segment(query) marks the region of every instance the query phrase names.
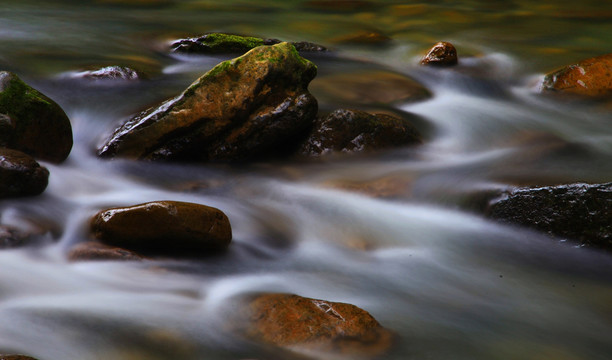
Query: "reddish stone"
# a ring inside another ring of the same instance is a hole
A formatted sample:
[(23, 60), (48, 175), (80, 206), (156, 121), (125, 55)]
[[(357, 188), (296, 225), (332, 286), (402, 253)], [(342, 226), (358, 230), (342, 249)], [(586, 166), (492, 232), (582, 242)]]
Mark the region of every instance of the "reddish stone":
[(96, 242), (86, 242), (78, 244), (72, 248), (68, 255), (68, 260), (73, 261), (96, 260), (112, 260), (135, 261), (139, 261), (143, 259), (143, 257), (136, 253), (122, 248), (113, 247)]
[(341, 353), (346, 355), (373, 356), (382, 354), (391, 346), (393, 337), (392, 333), (384, 328), (367, 312), (351, 304), (339, 303), (307, 298), (289, 294), (277, 294), (273, 293), (256, 296), (250, 303), (250, 327), (247, 332), (249, 337), (267, 343), (287, 348)]
[(455, 48), (451, 43), (447, 42), (439, 42), (432, 47), (421, 61), (421, 64), (426, 65), (438, 65), (445, 66), (456, 65), (458, 62), (457, 52)]
[(592, 97), (601, 97), (609, 95), (612, 91), (612, 53), (584, 60), (575, 64), (569, 65), (550, 73), (545, 76), (542, 87), (542, 91), (555, 91), (564, 93), (580, 95)]

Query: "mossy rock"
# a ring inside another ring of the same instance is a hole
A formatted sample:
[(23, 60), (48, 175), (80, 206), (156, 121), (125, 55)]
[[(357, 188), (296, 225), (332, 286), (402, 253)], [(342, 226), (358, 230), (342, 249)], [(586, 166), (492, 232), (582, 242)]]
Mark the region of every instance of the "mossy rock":
[(301, 57), (291, 44), (282, 43), (272, 46), (260, 46), (235, 59), (222, 62), (198, 79), (180, 95), (142, 113), (129, 120), (117, 129), (107, 142), (100, 149), (98, 154), (103, 157), (124, 157), (153, 160), (199, 161), (247, 161), (286, 155), (293, 150), (297, 142), (313, 125), (318, 108), (317, 101), (307, 90), (308, 83), (316, 76), (317, 68), (313, 63)]
[(67, 158), (73, 145), (71, 122), (59, 105), (49, 98), (26, 84), (15, 74), (5, 71), (0, 71), (0, 128), (2, 132), (0, 139), (0, 146), (17, 149), (39, 159), (57, 163), (61, 162)]
[(38, 162), (30, 156), (20, 151), (4, 148), (0, 148), (0, 198), (7, 198), (39, 195), (45, 190), (48, 184), (49, 171), (44, 167), (40, 166)]
[[(198, 37), (175, 40), (170, 46), (171, 52), (191, 54), (242, 54), (254, 48), (264, 45), (276, 45), (283, 41), (276, 39), (265, 39), (256, 37), (219, 33), (210, 33)], [(290, 42), (299, 52), (328, 52), (327, 48), (321, 45), (304, 41)]]

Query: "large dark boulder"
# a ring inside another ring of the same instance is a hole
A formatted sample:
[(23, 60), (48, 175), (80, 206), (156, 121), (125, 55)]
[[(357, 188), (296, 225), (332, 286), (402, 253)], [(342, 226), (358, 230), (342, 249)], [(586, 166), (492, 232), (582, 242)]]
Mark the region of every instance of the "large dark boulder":
[(318, 121), (314, 129), (302, 145), (300, 152), (305, 155), (319, 155), (334, 152), (362, 152), (422, 143), (422, 139), (420, 134), (408, 120), (385, 114), (371, 114), (364, 111), (339, 109)]
[(15, 74), (5, 71), (0, 71), (0, 129), (2, 133), (0, 137), (0, 146), (19, 150), (39, 159), (57, 163), (61, 162), (67, 158), (73, 145), (71, 122), (59, 105), (49, 98), (26, 84)]
[(612, 53), (580, 61), (549, 73), (545, 77), (542, 86), (542, 91), (546, 93), (557, 93), (577, 95), (593, 98), (609, 97), (612, 93)]
[(377, 320), (366, 311), (354, 305), (302, 297), (297, 295), (276, 293), (254, 295), (248, 303), (245, 319), (247, 323), (245, 331), (248, 337), (265, 343), (295, 350), (318, 351), (341, 354), (345, 356), (356, 356), (360, 358), (368, 356), (378, 356), (383, 354), (392, 346), (394, 335), (390, 331), (381, 326)]
[(30, 156), (20, 151), (4, 148), (0, 148), (0, 198), (18, 197), (39, 195), (45, 190), (48, 184), (49, 171), (44, 167), (40, 166), (38, 162)]
[(99, 212), (91, 219), (91, 231), (96, 238), (105, 244), (130, 250), (145, 254), (160, 255), (204, 255), (224, 250), (229, 246), (232, 236), (231, 227), (227, 216), (219, 209), (198, 204), (172, 201), (157, 201), (126, 207), (111, 208)]
[(196, 161), (244, 161), (281, 155), (293, 148), (295, 144), (313, 125), (318, 108), (316, 99), (308, 92), (307, 87), (316, 74), (316, 66), (300, 56), (291, 44), (283, 43), (275, 45), (258, 47), (238, 58), (221, 63), (202, 76), (180, 95), (142, 113), (120, 126), (98, 152), (101, 157), (126, 157), (138, 159)]
[(536, 188), (520, 188), (507, 192), (500, 198), (490, 203), (487, 212), (488, 216), (503, 222), (521, 225), (542, 231), (558, 238), (564, 238), (584, 245), (612, 250), (612, 183), (591, 185), (587, 184), (576, 184)]

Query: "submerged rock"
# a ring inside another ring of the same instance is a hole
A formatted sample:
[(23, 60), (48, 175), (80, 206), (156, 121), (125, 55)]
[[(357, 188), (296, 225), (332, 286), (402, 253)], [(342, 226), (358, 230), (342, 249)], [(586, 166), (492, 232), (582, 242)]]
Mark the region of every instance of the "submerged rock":
[(171, 201), (157, 201), (126, 207), (111, 208), (101, 211), (91, 219), (91, 230), (94, 236), (105, 244), (132, 250), (146, 254), (163, 255), (202, 255), (217, 252), (224, 250), (229, 246), (232, 236), (231, 228), (228, 218), (221, 210), (199, 204)]
[(612, 53), (580, 61), (578, 63), (566, 66), (558, 70), (548, 73), (545, 77), (542, 86), (542, 91), (547, 92), (555, 92), (592, 97), (602, 97), (612, 95)]
[(144, 259), (142, 256), (132, 251), (126, 249), (109, 246), (101, 243), (89, 241), (89, 242), (79, 243), (71, 249), (67, 256), (69, 261), (101, 261), (110, 260), (133, 261), (140, 261)]
[(271, 293), (256, 296), (249, 301), (247, 320), (249, 324), (246, 331), (248, 337), (266, 343), (294, 350), (319, 351), (337, 353), (359, 357), (363, 357), (381, 355), (391, 347), (393, 340), (393, 334), (388, 330), (384, 328), (366, 311), (350, 304), (333, 302), (302, 297), (297, 295)]
[(0, 136), (0, 146), (20, 150), (36, 158), (58, 163), (66, 159), (70, 152), (73, 144), (71, 123), (63, 110), (52, 100), (26, 84), (16, 75), (10, 72), (0, 70), (0, 122), (0, 128), (3, 132)]
[(127, 157), (139, 159), (197, 161), (243, 161), (284, 155), (313, 124), (318, 108), (316, 99), (308, 92), (307, 87), (316, 74), (316, 66), (299, 55), (293, 46), (287, 43), (259, 47), (238, 58), (221, 63), (202, 76), (180, 95), (134, 117), (118, 128), (98, 153), (102, 157)]
[(390, 37), (378, 32), (374, 31), (361, 31), (356, 33), (348, 34), (343, 36), (337, 37), (331, 40), (333, 43), (351, 45), (385, 45), (389, 44), (392, 40)]
[(100, 69), (83, 71), (73, 73), (72, 77), (78, 78), (82, 78), (96, 80), (126, 80), (130, 81), (139, 79), (138, 73), (134, 70), (130, 68), (118, 66), (108, 66)]
[(388, 148), (421, 143), (422, 139), (420, 134), (408, 120), (385, 114), (371, 114), (364, 111), (339, 109), (319, 120), (312, 132), (301, 147), (301, 153), (305, 155), (319, 155), (332, 152), (357, 152), (377, 150)]
[(49, 171), (30, 156), (20, 151), (3, 148), (0, 148), (0, 198), (4, 198), (39, 195), (45, 190), (48, 184)]
[(345, 106), (372, 105), (385, 105), (403, 102), (415, 102), (431, 98), (431, 92), (414, 79), (405, 75), (385, 70), (360, 70), (341, 73), (335, 73), (319, 77), (313, 81), (310, 87), (311, 91), (317, 98)]
[(451, 43), (447, 42), (439, 42), (434, 45), (422, 59), (421, 64), (425, 65), (448, 66), (456, 65), (458, 62), (457, 52), (455, 47)]
[[(242, 54), (254, 48), (264, 45), (276, 45), (283, 41), (276, 39), (266, 39), (254, 37), (219, 33), (210, 33), (198, 37), (176, 40), (170, 46), (171, 52), (195, 54)], [(323, 46), (308, 42), (303, 41), (299, 42), (291, 42), (299, 52), (325, 52), (329, 50)]]
[(488, 216), (501, 221), (525, 226), (545, 232), (553, 236), (575, 241), (582, 245), (603, 248), (612, 250), (612, 183), (591, 185), (587, 184), (576, 184), (536, 188), (521, 188), (505, 193), (501, 199), (493, 201), (487, 209)]

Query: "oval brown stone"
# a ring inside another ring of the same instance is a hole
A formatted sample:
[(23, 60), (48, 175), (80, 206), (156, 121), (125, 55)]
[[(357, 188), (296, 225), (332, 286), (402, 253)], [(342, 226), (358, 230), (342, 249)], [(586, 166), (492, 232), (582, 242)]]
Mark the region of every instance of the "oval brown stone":
[(431, 48), (421, 61), (421, 64), (426, 65), (438, 65), (445, 66), (456, 65), (458, 62), (457, 52), (455, 46), (448, 42), (438, 42)]
[(220, 210), (215, 208), (193, 203), (170, 201), (156, 201), (128, 207), (121, 207), (102, 210), (91, 219), (91, 230), (95, 237), (104, 243), (147, 254), (164, 255), (198, 255), (225, 250), (231, 242), (232, 235), (230, 223), (226, 215)]
[(267, 343), (288, 348), (342, 353), (348, 355), (371, 356), (380, 355), (390, 348), (393, 340), (393, 334), (382, 326), (366, 311), (354, 305), (307, 298), (296, 295), (272, 293), (260, 295), (253, 298), (249, 304), (249, 319), (250, 326), (247, 331), (247, 335), (252, 338)]
[(556, 91), (564, 93), (594, 97), (609, 96), (612, 92), (612, 53), (584, 60), (575, 64), (569, 65), (547, 74), (544, 79), (542, 86), (542, 91)]
[(45, 167), (40, 166), (32, 157), (20, 151), (3, 148), (0, 148), (0, 198), (18, 197), (39, 195), (47, 188), (49, 172)]

